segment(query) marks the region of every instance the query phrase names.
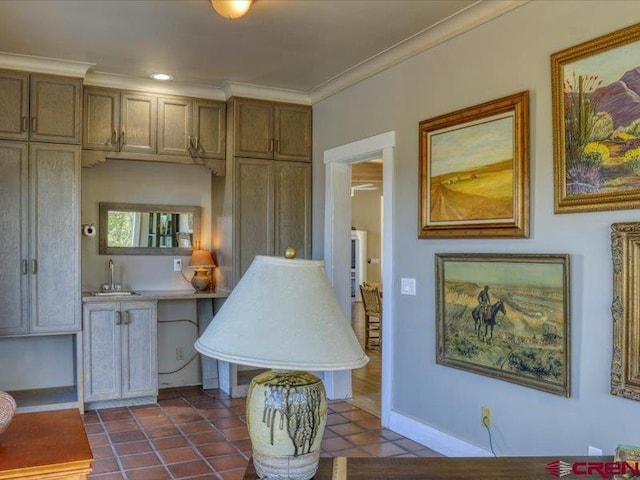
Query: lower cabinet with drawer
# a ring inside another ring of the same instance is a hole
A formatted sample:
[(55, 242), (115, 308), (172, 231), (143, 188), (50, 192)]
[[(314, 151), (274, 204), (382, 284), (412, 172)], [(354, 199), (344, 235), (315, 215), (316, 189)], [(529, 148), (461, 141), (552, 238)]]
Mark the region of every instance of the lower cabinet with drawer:
[(87, 408), (96, 408), (151, 403), (156, 403), (158, 391), (157, 328), (157, 301), (134, 301), (116, 302), (88, 302), (83, 305), (83, 355), (84, 377), (84, 400)]

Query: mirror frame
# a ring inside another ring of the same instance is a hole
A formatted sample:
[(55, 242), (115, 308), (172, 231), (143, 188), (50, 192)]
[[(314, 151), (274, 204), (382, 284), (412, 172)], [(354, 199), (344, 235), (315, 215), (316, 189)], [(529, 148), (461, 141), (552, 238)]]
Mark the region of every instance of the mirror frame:
[[(186, 256), (191, 255), (195, 247), (200, 241), (201, 219), (201, 207), (197, 206), (173, 205), (143, 204), (115, 203), (99, 202), (99, 255), (171, 255)], [(107, 236), (108, 232), (107, 223), (109, 211), (141, 212), (145, 213), (152, 212), (162, 212), (186, 214), (193, 214), (193, 236), (192, 247), (188, 248), (173, 247), (171, 248), (149, 247), (111, 247), (107, 245)]]

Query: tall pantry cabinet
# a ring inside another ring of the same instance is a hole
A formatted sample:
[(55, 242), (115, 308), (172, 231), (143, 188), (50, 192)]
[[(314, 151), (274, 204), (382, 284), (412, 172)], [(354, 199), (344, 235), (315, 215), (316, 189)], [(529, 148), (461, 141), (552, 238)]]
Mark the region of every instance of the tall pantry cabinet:
[(80, 227), (80, 122), (81, 80), (72, 78), (0, 71), (0, 216), (3, 241), (0, 250), (0, 337), (63, 334), (74, 334), (80, 330), (80, 261), (79, 257)]
[[(312, 111), (311, 106), (233, 97), (227, 101), (226, 177), (213, 177), (212, 204), (215, 224), (214, 229), (213, 246), (218, 255), (217, 262), (218, 287), (224, 289), (232, 289), (252, 262), (255, 255), (268, 255), (283, 256), (287, 246), (296, 248), (298, 258), (311, 258), (311, 199), (312, 177), (311, 150), (311, 127)], [(239, 366), (218, 360), (221, 389), (234, 397), (247, 395), (249, 375), (238, 374)]]
[(311, 106), (233, 97), (227, 103), (227, 145), (227, 173), (224, 184), (213, 186), (213, 210), (218, 222), (219, 231), (224, 232), (217, 247), (221, 254), (219, 260), (222, 287), (229, 288), (236, 284), (253, 260), (255, 255), (270, 255), (283, 256), (285, 248), (292, 246), (296, 248), (298, 258), (311, 258)]

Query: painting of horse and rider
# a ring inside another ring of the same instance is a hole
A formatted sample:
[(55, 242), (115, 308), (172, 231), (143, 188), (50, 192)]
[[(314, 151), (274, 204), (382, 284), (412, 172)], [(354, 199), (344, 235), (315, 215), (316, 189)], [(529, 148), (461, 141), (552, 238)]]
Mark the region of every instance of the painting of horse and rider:
[(436, 254), (437, 300), (437, 363), (463, 369), (564, 396), (570, 396), (569, 353), (569, 256), (563, 255)]

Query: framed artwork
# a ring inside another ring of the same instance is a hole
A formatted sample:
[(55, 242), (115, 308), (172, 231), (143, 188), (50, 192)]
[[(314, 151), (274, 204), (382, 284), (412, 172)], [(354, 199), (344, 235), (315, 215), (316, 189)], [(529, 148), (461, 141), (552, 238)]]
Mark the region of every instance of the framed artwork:
[(555, 213), (565, 213), (636, 208), (640, 205), (640, 23), (632, 26), (561, 51), (551, 55), (553, 107)]
[(418, 238), (476, 238), (529, 237), (529, 91), (524, 91), (513, 95), (422, 121), (419, 125), (419, 170), (420, 184)]
[(611, 241), (613, 272), (613, 301), (612, 305), (613, 327), (613, 347), (611, 371), (611, 394), (640, 401), (640, 353), (638, 346), (640, 339), (640, 304), (637, 293), (640, 288), (640, 222), (626, 222), (624, 223), (614, 223), (611, 228)]
[(436, 272), (437, 290), (436, 303), (437, 363), (469, 371), (563, 396), (570, 397), (570, 356), (569, 329), (570, 321), (569, 256), (562, 254), (509, 254), (436, 254)]

